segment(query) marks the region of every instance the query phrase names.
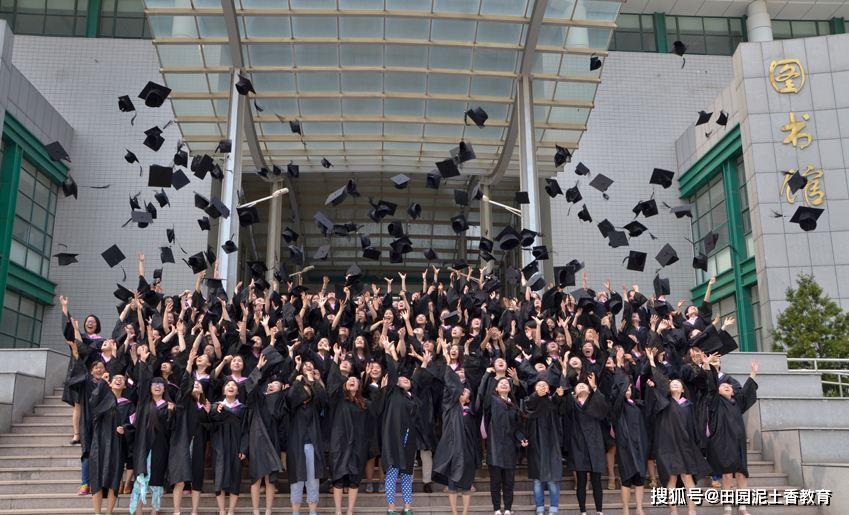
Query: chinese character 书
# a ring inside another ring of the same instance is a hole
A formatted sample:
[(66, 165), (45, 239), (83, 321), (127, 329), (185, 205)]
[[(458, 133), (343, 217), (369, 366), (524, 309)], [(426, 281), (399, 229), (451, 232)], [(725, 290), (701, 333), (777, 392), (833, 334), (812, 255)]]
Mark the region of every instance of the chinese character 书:
[(791, 93), (798, 93), (802, 88), (806, 79), (804, 69), (799, 59), (784, 59), (772, 61), (770, 65), (769, 79), (772, 86), (776, 91), (782, 94)]
[[(783, 144), (791, 144), (799, 150), (807, 148), (811, 143), (813, 138), (810, 133), (802, 132), (807, 126), (807, 121), (811, 119), (809, 114), (802, 114), (802, 120), (796, 120), (795, 112), (789, 112), (789, 122), (781, 127), (781, 131), (790, 133), (783, 139)], [(805, 140), (801, 144), (799, 140)]]

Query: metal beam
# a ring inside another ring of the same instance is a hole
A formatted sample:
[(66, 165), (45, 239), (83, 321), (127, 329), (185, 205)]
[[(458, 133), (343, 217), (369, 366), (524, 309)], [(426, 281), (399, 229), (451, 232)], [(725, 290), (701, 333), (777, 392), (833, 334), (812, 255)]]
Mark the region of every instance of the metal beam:
[[(228, 139), (232, 142), (233, 151), (227, 155), (226, 164), (221, 186), (221, 202), (231, 210), (231, 216), (222, 219), (218, 226), (217, 248), (221, 248), (227, 240), (239, 241), (239, 223), (231, 223), (236, 217), (236, 207), (239, 203), (237, 192), (241, 184), (241, 177), (242, 161), (240, 153), (235, 150), (240, 149), (243, 141), (244, 113), (246, 106), (246, 99), (236, 91), (235, 85), (238, 80), (238, 71), (234, 70), (231, 76), (231, 93), (229, 107)], [(238, 252), (231, 254), (220, 252), (218, 256), (219, 271), (226, 291), (237, 281), (237, 274)]]

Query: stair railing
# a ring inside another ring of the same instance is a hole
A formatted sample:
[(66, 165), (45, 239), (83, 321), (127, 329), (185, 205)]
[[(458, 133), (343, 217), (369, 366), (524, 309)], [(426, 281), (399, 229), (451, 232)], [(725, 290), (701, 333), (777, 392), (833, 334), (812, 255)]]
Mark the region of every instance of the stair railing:
[(849, 397), (849, 359), (843, 358), (794, 358), (788, 357), (787, 360), (791, 372), (803, 371), (810, 372), (817, 372), (821, 374), (821, 382), (823, 386), (823, 391), (825, 396), (834, 397)]

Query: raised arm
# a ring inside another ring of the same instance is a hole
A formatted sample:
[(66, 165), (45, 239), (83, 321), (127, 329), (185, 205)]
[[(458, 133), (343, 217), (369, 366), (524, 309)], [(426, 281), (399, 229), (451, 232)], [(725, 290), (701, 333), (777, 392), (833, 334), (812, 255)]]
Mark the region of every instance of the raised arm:
[(143, 252), (139, 252), (138, 255), (138, 274), (141, 278), (145, 276), (145, 268), (144, 266), (145, 256)]

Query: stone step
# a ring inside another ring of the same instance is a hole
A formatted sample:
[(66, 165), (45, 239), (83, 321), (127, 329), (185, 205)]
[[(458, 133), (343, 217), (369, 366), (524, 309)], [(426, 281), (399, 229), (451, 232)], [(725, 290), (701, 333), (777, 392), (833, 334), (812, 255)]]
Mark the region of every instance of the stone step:
[(23, 445), (37, 444), (40, 445), (65, 445), (71, 438), (67, 430), (65, 434), (51, 433), (33, 433), (29, 434), (13, 433), (0, 434), (0, 449), (4, 444)]
[[(758, 386), (758, 393), (775, 397), (781, 396), (823, 398), (821, 375), (815, 372), (786, 372), (781, 374), (771, 373), (759, 373), (756, 378)], [(743, 384), (744, 384), (750, 373), (729, 374)]]
[(68, 414), (43, 414), (41, 415), (26, 415), (22, 417), (21, 423), (46, 423), (60, 425), (64, 425), (70, 433), (71, 427), (71, 416)]
[(39, 415), (54, 416), (66, 416), (69, 422), (74, 408), (66, 404), (62, 403), (57, 405), (47, 404), (38, 404), (34, 405), (33, 414), (39, 416)]
[(760, 429), (765, 430), (798, 427), (809, 427), (814, 420), (818, 427), (829, 428), (846, 428), (849, 424), (849, 398), (809, 398), (785, 396), (759, 396), (758, 402), (750, 409), (758, 411), (760, 418)]
[(751, 362), (754, 360), (758, 362), (759, 368), (759, 374), (767, 374), (786, 373), (788, 369), (785, 353), (765, 352), (732, 352), (722, 357), (722, 371), (728, 374), (735, 375), (748, 375), (751, 370)]
[(12, 424), (11, 429), (11, 433), (18, 434), (39, 434), (62, 435), (66, 436), (70, 441), (72, 431), (70, 425), (64, 421), (60, 423), (57, 421), (55, 422), (36, 422)]
[(54, 467), (76, 467), (78, 470), (80, 466), (80, 457), (79, 446), (75, 453), (69, 449), (62, 449), (51, 452), (51, 449), (41, 449), (41, 452), (35, 452), (24, 457), (17, 455), (10, 455), (7, 453), (0, 453), (0, 468), (19, 467), (48, 469)]

